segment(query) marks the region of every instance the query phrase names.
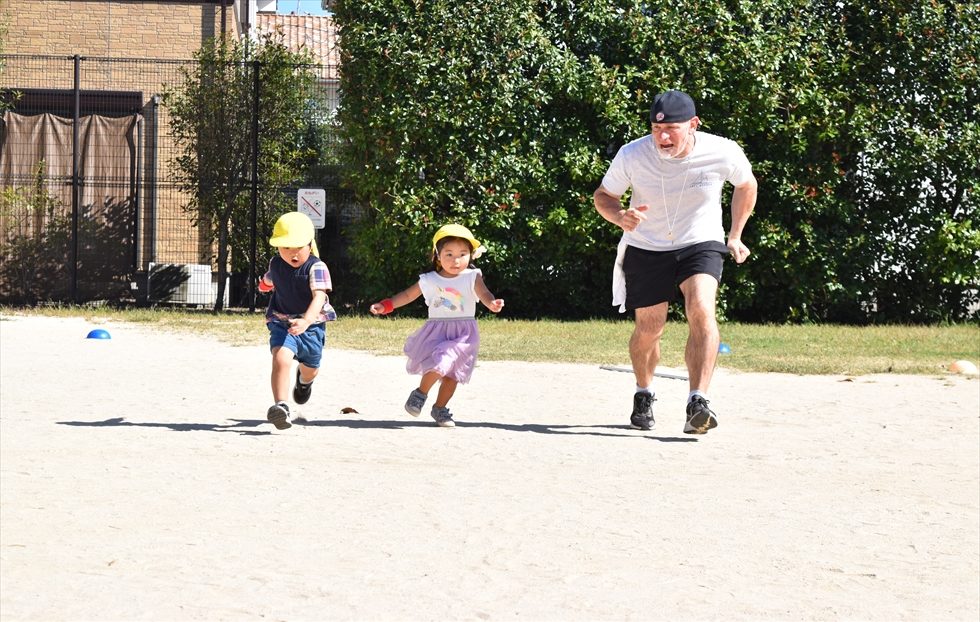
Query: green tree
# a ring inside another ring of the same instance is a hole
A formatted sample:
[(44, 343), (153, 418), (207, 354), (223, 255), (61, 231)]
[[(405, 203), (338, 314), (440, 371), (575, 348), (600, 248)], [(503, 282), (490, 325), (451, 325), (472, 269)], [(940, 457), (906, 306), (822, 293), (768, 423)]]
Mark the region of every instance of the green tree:
[[(261, 233), (271, 229), (270, 219), (294, 207), (281, 189), (296, 182), (315, 155), (307, 140), (310, 96), (316, 77), (310, 66), (313, 57), (307, 52), (296, 53), (288, 50), (281, 33), (264, 33), (258, 42), (211, 39), (195, 53), (196, 64), (182, 70), (183, 83), (166, 87), (163, 100), (171, 115), (171, 128), (179, 151), (173, 160), (179, 187), (190, 196), (186, 208), (215, 246), (219, 286), (214, 310), (222, 310), (228, 264), (233, 257), (249, 258), (249, 232), (254, 223)], [(258, 223), (252, 222), (251, 209), (253, 120), (258, 114)], [(258, 74), (258, 95), (256, 91), (256, 70)]]

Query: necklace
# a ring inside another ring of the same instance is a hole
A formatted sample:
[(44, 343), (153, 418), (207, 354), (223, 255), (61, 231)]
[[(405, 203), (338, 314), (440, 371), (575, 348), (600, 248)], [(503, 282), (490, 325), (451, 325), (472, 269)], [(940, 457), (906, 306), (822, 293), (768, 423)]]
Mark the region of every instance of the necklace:
[(671, 240), (671, 244), (673, 244), (673, 230), (686, 187), (686, 182), (691, 165), (690, 158), (687, 163), (680, 193), (675, 206), (673, 216), (668, 213), (667, 203), (665, 190), (664, 177), (662, 173), (660, 177), (663, 202), (663, 207), (668, 228), (667, 238)]

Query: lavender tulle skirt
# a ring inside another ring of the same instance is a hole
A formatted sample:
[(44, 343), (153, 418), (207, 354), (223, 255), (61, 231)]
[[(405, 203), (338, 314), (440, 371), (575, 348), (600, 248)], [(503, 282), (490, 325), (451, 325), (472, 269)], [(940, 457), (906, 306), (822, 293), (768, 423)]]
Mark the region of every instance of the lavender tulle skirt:
[(471, 318), (466, 319), (430, 319), (406, 340), (404, 351), (408, 358), (406, 368), (409, 373), (421, 375), (431, 371), (437, 371), (441, 376), (451, 378), (463, 385), (469, 381), (476, 363), (479, 346), (479, 335), (477, 321)]

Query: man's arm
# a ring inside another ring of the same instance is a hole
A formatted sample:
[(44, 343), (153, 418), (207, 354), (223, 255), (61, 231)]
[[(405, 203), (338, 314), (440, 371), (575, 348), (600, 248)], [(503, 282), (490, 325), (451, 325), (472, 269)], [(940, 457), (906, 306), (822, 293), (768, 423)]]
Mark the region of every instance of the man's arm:
[(741, 241), (742, 232), (756, 204), (758, 184), (753, 175), (747, 182), (734, 187), (731, 205), (731, 226), (728, 236), (727, 246), (737, 263), (743, 263), (750, 253), (749, 249)]
[(647, 219), (644, 213), (647, 209), (647, 205), (643, 205), (623, 210), (620, 198), (611, 194), (601, 186), (593, 194), (595, 208), (604, 219), (620, 227), (625, 231), (633, 231), (643, 221)]

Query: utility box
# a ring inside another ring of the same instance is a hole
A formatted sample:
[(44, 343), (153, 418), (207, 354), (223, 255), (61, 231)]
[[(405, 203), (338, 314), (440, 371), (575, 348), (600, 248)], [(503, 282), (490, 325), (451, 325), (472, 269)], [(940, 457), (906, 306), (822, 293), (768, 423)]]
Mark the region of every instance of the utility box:
[[(147, 301), (151, 304), (163, 303), (202, 306), (213, 306), (217, 296), (217, 285), (209, 265), (197, 264), (177, 264), (149, 263), (147, 275)], [(228, 305), (229, 289), (226, 282), (223, 304)]]

